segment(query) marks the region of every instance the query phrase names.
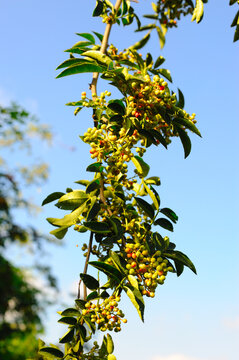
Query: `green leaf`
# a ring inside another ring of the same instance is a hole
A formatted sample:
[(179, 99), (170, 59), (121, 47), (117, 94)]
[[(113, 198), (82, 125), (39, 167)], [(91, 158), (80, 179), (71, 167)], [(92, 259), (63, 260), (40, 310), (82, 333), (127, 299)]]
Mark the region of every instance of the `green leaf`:
[(159, 69), (158, 72), (168, 80), (171, 82), (172, 82), (172, 79), (170, 71), (167, 69)]
[(161, 251), (165, 249), (165, 242), (163, 238), (159, 233), (155, 232), (154, 234), (153, 232), (153, 236), (152, 239), (154, 244), (156, 248), (156, 249)]
[(91, 172), (102, 172), (104, 170), (104, 166), (103, 168), (102, 163), (97, 162), (95, 163), (94, 163), (90, 165), (86, 168), (86, 171)]
[(138, 50), (145, 46), (148, 41), (149, 41), (150, 37), (150, 32), (148, 32), (141, 40), (135, 43), (135, 44), (130, 47), (130, 49)]
[(92, 220), (96, 217), (99, 212), (101, 208), (100, 204), (98, 202), (94, 202), (89, 211), (87, 216), (87, 220), (88, 222)]
[(142, 158), (136, 155), (135, 156), (131, 158), (131, 160), (135, 166), (140, 176), (145, 177), (147, 176), (150, 169), (149, 165), (147, 163), (146, 164)]
[(117, 113), (123, 115), (125, 114), (125, 108), (123, 102), (120, 100), (111, 100), (110, 102), (109, 100), (108, 108)]
[(85, 307), (86, 301), (81, 299), (76, 299), (75, 302), (77, 306), (81, 309), (84, 309)]
[(99, 0), (97, 0), (97, 3), (92, 15), (94, 17), (100, 16), (102, 14), (104, 6), (103, 5), (103, 1)]
[(232, 5), (236, 3), (238, 1), (236, 0), (230, 0), (229, 5)]
[(51, 224), (55, 226), (64, 227), (62, 226), (67, 226), (69, 227), (76, 223), (76, 222), (78, 218), (86, 208), (87, 206), (87, 201), (85, 201), (80, 207), (73, 211), (69, 214), (65, 215), (62, 219), (48, 218), (47, 217), (47, 221)]
[(163, 56), (159, 56), (156, 61), (154, 65), (154, 69), (156, 69), (157, 68), (165, 62), (165, 58)]
[(234, 36), (233, 42), (237, 42), (235, 41), (239, 40), (239, 26), (237, 26), (235, 31)]
[(134, 276), (132, 275), (128, 275), (128, 279), (131, 285), (138, 290), (139, 290), (138, 286), (138, 282)]
[(161, 182), (159, 177), (154, 176), (146, 179), (145, 178), (145, 182), (148, 184), (152, 184), (157, 186), (161, 185)]
[(235, 27), (234, 26), (238, 25), (239, 17), (239, 10), (238, 10), (235, 16), (231, 25), (231, 27)]
[(189, 157), (189, 155), (191, 151), (191, 141), (189, 137), (186, 132), (187, 131), (185, 131), (179, 127), (177, 127), (177, 131), (179, 136), (184, 149), (184, 155), (186, 159), (188, 155)]
[(172, 223), (168, 220), (164, 218), (161, 218), (157, 219), (154, 223), (154, 225), (158, 225), (164, 228), (169, 231), (172, 231), (173, 233), (173, 227)]
[(93, 32), (102, 43), (103, 37), (103, 35), (97, 32), (93, 31)]
[(81, 273), (80, 276), (80, 277), (88, 289), (93, 290), (95, 290), (99, 288), (99, 284), (98, 280), (95, 279), (95, 278), (88, 274)]
[[(190, 259), (183, 253), (179, 251), (173, 250), (169, 250), (163, 254), (166, 257), (181, 263), (182, 264), (186, 266), (192, 270), (195, 274), (197, 274), (196, 269), (194, 265)], [(176, 264), (175, 265), (176, 267)]]
[(65, 194), (62, 192), (54, 192), (52, 193), (45, 198), (42, 203), (42, 206), (60, 198), (60, 197)]
[(174, 211), (169, 208), (164, 208), (159, 211), (162, 213), (175, 223), (178, 221), (178, 217)]
[(125, 268), (122, 264), (120, 258), (117, 253), (111, 250), (110, 252), (110, 256), (115, 266), (122, 274), (124, 276), (126, 275)]
[(88, 40), (93, 44), (95, 44), (95, 41), (94, 36), (88, 33), (76, 33), (76, 35), (80, 36)]
[(133, 286), (124, 286), (123, 288), (129, 298), (136, 309), (142, 321), (144, 321), (144, 302), (143, 298), (141, 294), (137, 289), (132, 287)]
[(146, 31), (145, 30), (153, 29), (157, 26), (154, 24), (148, 24), (148, 25), (141, 27), (134, 32)]
[(110, 233), (111, 231), (108, 224), (105, 222), (89, 221), (84, 223), (84, 226), (90, 230), (95, 233), (99, 233), (103, 234)]
[(156, 26), (157, 33), (159, 38), (160, 46), (161, 49), (164, 47), (166, 39), (165, 40), (165, 35), (161, 28), (158, 26)]
[(199, 23), (202, 19), (204, 11), (204, 5), (202, 0), (196, 0), (196, 5), (194, 9), (191, 21), (194, 21), (196, 18), (196, 22)]
[(71, 66), (75, 66), (75, 65), (91, 63), (91, 62), (88, 61), (84, 59), (75, 58), (71, 58), (66, 60), (57, 67), (56, 70), (63, 68), (66, 68)]
[(146, 65), (148, 68), (149, 64), (150, 66), (153, 61), (152, 55), (149, 53), (147, 53), (146, 58)]
[(112, 63), (112, 59), (108, 56), (104, 54), (100, 51), (94, 50), (90, 50), (85, 52), (81, 55), (92, 58), (93, 59), (101, 65), (103, 64), (104, 65), (108, 66)]
[(119, 270), (112, 266), (103, 262), (97, 261), (93, 261), (88, 263), (93, 266), (99, 270), (103, 272), (110, 278), (117, 281), (117, 283), (121, 282), (124, 276), (122, 274)]
[(151, 14), (153, 15), (149, 14), (143, 15), (144, 19), (145, 18), (156, 20), (158, 19), (158, 15), (156, 14)]
[(135, 197), (135, 199), (139, 207), (152, 219), (154, 218), (154, 210), (153, 208), (149, 203), (142, 199), (138, 197)]
[(162, 134), (159, 131), (152, 129), (148, 131), (150, 132), (150, 134), (156, 138), (160, 144), (161, 143), (167, 150), (167, 145), (168, 145), (165, 139)]
[(74, 335), (74, 329), (72, 329), (68, 330), (59, 340), (59, 343), (68, 343), (73, 339)]
[(184, 107), (185, 103), (184, 96), (181, 90), (178, 88), (178, 100), (176, 104), (176, 106), (181, 108), (182, 110)]
[(65, 316), (58, 320), (59, 323), (61, 323), (69, 325), (75, 325), (77, 322), (76, 318), (72, 317), (67, 317)]
[(176, 271), (178, 277), (182, 274), (184, 270), (184, 266), (181, 262), (174, 260)]
[(55, 358), (60, 359), (61, 359), (65, 356), (64, 355), (59, 349), (52, 347), (42, 347), (41, 349), (40, 347), (39, 353), (40, 355), (47, 356), (47, 357), (55, 359)]
[(91, 300), (93, 300), (99, 298), (98, 292), (96, 291), (94, 291), (90, 293), (87, 297), (87, 302)]
[(99, 179), (97, 179), (92, 181), (87, 185), (86, 189), (86, 193), (88, 194), (95, 190), (100, 188), (100, 183)]
[(69, 308), (65, 309), (65, 310), (61, 312), (61, 316), (67, 317), (78, 316), (80, 315), (80, 313), (77, 309), (73, 308)]
[(172, 121), (175, 122), (176, 122), (176, 123), (184, 126), (188, 129), (192, 131), (194, 133), (201, 137), (201, 135), (199, 131), (193, 122), (190, 120), (182, 118), (176, 118)]
[(147, 192), (152, 200), (154, 205), (157, 211), (159, 209), (160, 203), (159, 203), (157, 198), (152, 190), (147, 186), (145, 182), (144, 181), (144, 186)]
[(86, 194), (85, 191), (81, 190), (73, 190), (66, 194), (65, 194), (59, 199), (57, 204), (56, 205), (58, 208), (66, 210), (74, 210), (78, 207), (82, 205), (88, 198), (89, 200), (89, 195)]
[(106, 347), (107, 345), (107, 350), (108, 354), (112, 354), (114, 350), (114, 345), (113, 340), (110, 334), (108, 332), (107, 334), (107, 343)]
[(55, 237), (59, 239), (63, 239), (68, 230), (68, 226), (64, 226), (59, 228), (58, 228), (51, 231), (50, 230), (50, 234), (54, 235)]
[(95, 64), (85, 63), (83, 64), (72, 66), (61, 72), (56, 78), (60, 78), (66, 76), (78, 74), (82, 73), (95, 72), (99, 73), (103, 72), (103, 68)]

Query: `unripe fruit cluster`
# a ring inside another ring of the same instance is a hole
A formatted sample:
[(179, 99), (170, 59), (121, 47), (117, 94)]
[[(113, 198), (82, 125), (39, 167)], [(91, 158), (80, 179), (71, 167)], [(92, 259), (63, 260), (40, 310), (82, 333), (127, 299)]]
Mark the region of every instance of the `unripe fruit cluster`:
[(158, 15), (160, 23), (169, 28), (178, 26), (177, 25), (177, 20), (179, 20), (182, 15), (184, 16), (193, 12), (193, 7), (188, 1), (184, 0), (161, 0), (157, 2), (157, 7), (155, 4), (155, 11)]
[(85, 308), (82, 311), (83, 316), (90, 316), (90, 321), (98, 325), (98, 328), (102, 331), (106, 331), (106, 330), (118, 332), (121, 331), (121, 322), (128, 323), (124, 316), (123, 312), (118, 308), (118, 303), (120, 300), (120, 296), (115, 296), (113, 295), (108, 298), (103, 300), (100, 304), (99, 300), (96, 304), (90, 301), (85, 304)]
[(142, 294), (150, 297), (154, 297), (156, 288), (159, 284), (163, 284), (167, 275), (167, 271), (173, 271), (172, 267), (168, 265), (168, 260), (161, 257), (161, 251), (157, 251), (152, 255), (150, 255), (144, 244), (137, 243), (135, 244), (127, 243), (125, 249), (127, 263), (126, 267), (130, 275), (135, 275), (140, 284), (139, 288)]

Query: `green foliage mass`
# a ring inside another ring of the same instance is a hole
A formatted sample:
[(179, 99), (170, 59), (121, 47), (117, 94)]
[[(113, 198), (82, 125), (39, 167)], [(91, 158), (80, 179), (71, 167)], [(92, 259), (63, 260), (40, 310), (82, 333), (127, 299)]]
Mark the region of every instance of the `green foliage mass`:
[[(20, 268), (13, 263), (9, 255), (11, 247), (17, 248), (21, 244), (21, 249), (31, 247), (34, 254), (41, 255), (41, 244), (50, 238), (37, 231), (34, 227), (26, 226), (16, 220), (17, 213), (23, 211), (28, 212), (35, 206), (24, 198), (24, 183), (38, 184), (47, 178), (46, 166), (40, 164), (32, 170), (32, 166), (16, 168), (9, 150), (23, 153), (24, 149), (29, 153), (32, 148), (32, 136), (37, 135), (42, 140), (50, 140), (51, 134), (48, 128), (37, 124), (36, 120), (30, 116), (31, 115), (15, 103), (7, 107), (0, 106), (0, 146), (2, 150), (0, 176), (0, 275), (1, 279), (0, 286), (0, 358), (8, 360), (23, 360), (35, 356), (38, 345), (37, 337), (43, 330), (41, 315), (45, 306), (50, 304), (48, 299), (42, 300), (41, 291), (33, 283), (34, 276), (32, 270)], [(48, 267), (38, 264), (36, 270), (41, 279), (45, 279), (46, 286), (56, 289), (56, 282)]]

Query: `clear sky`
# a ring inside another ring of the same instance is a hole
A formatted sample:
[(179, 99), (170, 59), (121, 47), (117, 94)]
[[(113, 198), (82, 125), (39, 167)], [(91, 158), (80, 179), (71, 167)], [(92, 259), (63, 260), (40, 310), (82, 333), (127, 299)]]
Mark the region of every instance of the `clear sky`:
[[(114, 335), (117, 359), (158, 360), (236, 360), (239, 354), (238, 337), (239, 333), (238, 228), (238, 156), (239, 152), (238, 137), (238, 91), (239, 77), (238, 66), (239, 42), (233, 44), (234, 29), (229, 27), (239, 5), (229, 6), (228, 1), (211, 0), (205, 6), (205, 16), (200, 24), (191, 23), (190, 17), (180, 21), (178, 29), (169, 30), (165, 47), (161, 52), (156, 34), (141, 53), (151, 52), (155, 59), (161, 54), (166, 58), (165, 67), (170, 69), (173, 79), (173, 89), (180, 88), (184, 93), (186, 101), (186, 110), (197, 114), (198, 126), (204, 138), (191, 135), (193, 146), (191, 156), (184, 161), (182, 147), (176, 139), (167, 151), (156, 147), (144, 157), (151, 165), (150, 176), (157, 175), (161, 177), (160, 195), (163, 206), (171, 207), (179, 216), (179, 221), (171, 238), (177, 245), (178, 249), (188, 254), (197, 267), (197, 277), (187, 269), (178, 280), (175, 275), (169, 276), (164, 286), (160, 288), (155, 299), (148, 300), (146, 304), (145, 324), (141, 324), (134, 307), (126, 300), (122, 304), (129, 322), (121, 333)], [(80, 39), (74, 33), (95, 31), (103, 32), (104, 27), (97, 18), (90, 18), (96, 1), (69, 0), (65, 1), (0, 0), (1, 21), (0, 26), (1, 55), (0, 60), (0, 103), (7, 104), (9, 100), (14, 100), (23, 105), (38, 116), (42, 122), (50, 124), (55, 135), (55, 140), (51, 149), (39, 146), (39, 150), (51, 166), (49, 182), (36, 194), (29, 189), (29, 196), (33, 196), (39, 204), (52, 191), (64, 191), (66, 187), (76, 188), (73, 181), (88, 178), (85, 169), (90, 159), (87, 146), (77, 137), (91, 125), (91, 114), (84, 111), (74, 118), (72, 109), (63, 105), (68, 102), (79, 100), (81, 92), (87, 89), (91, 80), (89, 74), (56, 79), (55, 67), (68, 57), (64, 51)], [(65, 302), (67, 292), (73, 289), (83, 268), (83, 260), (79, 245), (87, 240), (85, 236), (76, 234), (72, 230), (67, 233), (64, 247), (56, 249), (50, 248), (51, 255), (48, 259), (58, 277)], [(139, 34), (132, 33), (135, 25), (122, 29), (115, 25), (110, 40), (121, 50), (139, 39)], [(44, 218), (63, 216), (54, 206), (48, 205), (37, 220), (30, 220), (46, 232), (53, 230)], [(65, 330), (64, 326), (56, 324), (57, 317), (49, 314), (47, 324), (47, 339), (52, 342), (57, 340)], [(139, 13), (150, 13), (150, 0), (141, 0), (135, 7)], [(100, 83), (98, 88), (110, 90), (118, 96), (111, 86)], [(29, 223), (29, 219), (23, 218), (24, 223)]]

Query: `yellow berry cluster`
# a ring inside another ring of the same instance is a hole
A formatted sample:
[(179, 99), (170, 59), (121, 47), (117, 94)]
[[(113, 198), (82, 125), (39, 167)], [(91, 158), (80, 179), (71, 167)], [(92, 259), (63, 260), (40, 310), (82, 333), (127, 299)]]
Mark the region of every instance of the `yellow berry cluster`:
[(127, 262), (126, 268), (128, 269), (130, 275), (136, 275), (140, 284), (139, 288), (142, 294), (151, 297), (155, 297), (155, 290), (158, 284), (163, 284), (165, 280), (168, 271), (173, 272), (173, 267), (168, 265), (168, 260), (161, 257), (161, 251), (157, 251), (152, 255), (150, 255), (144, 244), (139, 243), (133, 244), (127, 242), (125, 249), (126, 256)]
[(124, 316), (123, 312), (118, 308), (118, 303), (120, 300), (120, 296), (115, 296), (113, 295), (108, 298), (104, 299), (100, 304), (99, 300), (96, 304), (90, 301), (85, 304), (85, 308), (82, 311), (83, 316), (90, 316), (91, 322), (97, 324), (99, 329), (102, 331), (106, 331), (106, 330), (118, 332), (121, 331), (121, 322), (128, 323)]

